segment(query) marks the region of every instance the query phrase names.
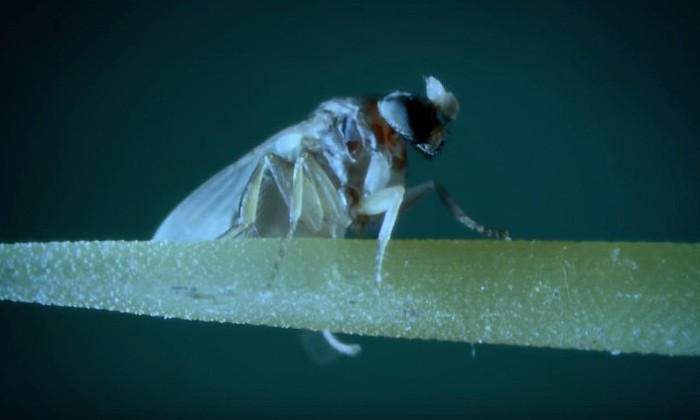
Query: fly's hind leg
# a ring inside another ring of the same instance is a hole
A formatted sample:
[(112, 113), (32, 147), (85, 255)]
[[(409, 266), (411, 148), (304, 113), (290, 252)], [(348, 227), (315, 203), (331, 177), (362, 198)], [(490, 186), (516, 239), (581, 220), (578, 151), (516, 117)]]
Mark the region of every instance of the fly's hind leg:
[[(315, 229), (321, 229), (325, 220), (331, 224), (330, 235), (335, 238), (350, 223), (342, 209), (331, 180), (323, 174), (321, 168), (313, 158), (304, 152), (294, 163), (293, 167), (288, 161), (274, 154), (267, 154), (254, 171), (247, 186), (241, 202), (238, 222), (222, 236), (227, 237), (238, 237), (244, 235), (253, 228), (258, 217), (258, 211), (265, 177), (268, 173), (274, 180), (275, 186), (288, 207), (289, 225), (286, 235), (281, 239), (272, 277), (276, 277), (285, 255), (289, 240), (293, 237), (300, 218), (307, 225)], [(356, 344), (347, 344), (340, 341), (327, 329), (321, 332), (328, 345), (338, 353), (351, 357), (360, 353), (361, 347)]]
[[(303, 222), (306, 234), (315, 232), (336, 237), (341, 236), (349, 222), (331, 180), (325, 174), (312, 155), (303, 152), (293, 163), (275, 154), (265, 155), (252, 174), (242, 198), (237, 222), (220, 237), (266, 236), (273, 237), (281, 237), (278, 255), (274, 264), (273, 278), (276, 277), (285, 256), (290, 239), (295, 236), (299, 222)], [(274, 216), (273, 224), (278, 223), (277, 228), (270, 231), (269, 213), (265, 216), (269, 221), (259, 225), (260, 210), (264, 192), (270, 193), (269, 188), (274, 189), (273, 194), (277, 194), (283, 203), (284, 209), (282, 213)], [(286, 226), (283, 219), (285, 211), (288, 218)]]
[(464, 212), (451, 198), (446, 190), (442, 185), (434, 183), (435, 188), (442, 203), (448, 210), (460, 223), (477, 232), (486, 236), (501, 239), (509, 240), (511, 239), (508, 232), (504, 230), (497, 230), (483, 226), (467, 216)]
[(290, 196), (291, 182), (287, 181), (291, 178), (290, 164), (282, 158), (271, 153), (264, 156), (256, 167), (251, 176), (246, 187), (239, 206), (238, 217), (229, 229), (220, 235), (218, 239), (225, 238), (236, 238), (250, 236), (259, 236), (256, 234), (251, 234), (255, 228), (255, 224), (258, 219), (258, 211), (261, 201), (261, 193), (266, 186), (264, 181), (266, 175), (270, 175), (275, 182), (277, 190), (281, 193), (283, 197)]
[(428, 181), (410, 189), (406, 193), (406, 198), (401, 208), (403, 210), (419, 201), (432, 191), (435, 190), (444, 206), (456, 220), (468, 228), (486, 236), (501, 239), (510, 240), (509, 232), (502, 230), (498, 230), (483, 226), (466, 215), (462, 209), (454, 202), (445, 188), (441, 185), (433, 181)]
[(289, 209), (288, 215), (289, 219), (289, 227), (286, 236), (280, 241), (278, 255), (274, 265), (274, 270), (273, 277), (276, 277), (286, 254), (289, 242), (294, 235), (297, 225), (302, 213), (302, 209), (304, 186), (304, 165), (307, 158), (306, 154), (302, 154), (295, 162), (292, 172), (292, 176), (291, 191), (280, 188), (280, 191), (284, 197)]
[(304, 156), (297, 159), (293, 165), (282, 157), (274, 154), (266, 154), (252, 174), (241, 201), (238, 219), (230, 229), (220, 236), (220, 238), (232, 238), (250, 236), (259, 236), (255, 230), (255, 225), (258, 220), (258, 212), (261, 202), (261, 194), (264, 189), (272, 186), (265, 183), (266, 175), (274, 181), (274, 187), (283, 199), (288, 210), (289, 223), (286, 235), (281, 239), (277, 258), (274, 264), (272, 278), (276, 277), (285, 254), (289, 239), (294, 235), (301, 214), (304, 184), (303, 179)]

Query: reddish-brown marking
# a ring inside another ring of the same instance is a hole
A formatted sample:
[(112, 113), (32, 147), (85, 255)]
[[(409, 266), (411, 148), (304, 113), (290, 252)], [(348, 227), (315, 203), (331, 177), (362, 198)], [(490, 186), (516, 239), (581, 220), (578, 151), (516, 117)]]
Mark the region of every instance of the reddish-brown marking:
[(392, 158), (392, 170), (400, 171), (406, 169), (407, 160), (405, 148), (401, 148), (401, 152), (397, 153), (393, 153)]
[[(365, 229), (368, 224), (370, 220), (370, 216), (363, 214), (355, 214), (351, 227), (355, 232), (361, 232)], [(352, 186), (346, 186), (345, 189), (346, 196), (349, 198), (350, 206), (355, 210), (359, 204), (361, 200), (361, 192), (356, 188)]]
[(359, 202), (361, 198), (361, 195), (359, 191), (354, 187), (350, 186), (346, 186), (345, 190), (347, 195), (350, 200), (351, 204), (351, 206), (355, 206), (360, 203)]
[(356, 139), (352, 139), (346, 143), (346, 146), (351, 155), (353, 155), (356, 153), (360, 146), (360, 142)]
[(370, 124), (377, 141), (379, 147), (387, 148), (391, 148), (397, 144), (400, 140), (395, 132), (380, 115), (378, 110), (377, 101), (373, 100), (367, 104), (366, 114), (369, 118)]
[(392, 127), (381, 117), (378, 110), (377, 101), (371, 101), (367, 104), (366, 115), (368, 116), (372, 130), (377, 140), (377, 146), (390, 152), (392, 159), (392, 169), (398, 171), (405, 170), (407, 162), (405, 148), (402, 140)]

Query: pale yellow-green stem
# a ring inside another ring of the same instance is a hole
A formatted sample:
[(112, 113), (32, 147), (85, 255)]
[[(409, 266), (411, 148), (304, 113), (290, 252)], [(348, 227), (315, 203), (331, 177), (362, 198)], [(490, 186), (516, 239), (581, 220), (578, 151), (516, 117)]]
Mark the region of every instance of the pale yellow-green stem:
[(32, 243), (0, 245), (0, 300), (109, 310), (135, 314), (318, 330), (326, 329), (353, 334), (627, 352), (675, 355), (700, 355), (700, 244), (507, 241), (392, 240), (384, 266), (384, 281), (378, 288), (374, 281), (375, 240), (293, 239), (276, 277), (272, 271), (279, 247), (276, 239), (250, 239), (192, 243), (114, 242)]

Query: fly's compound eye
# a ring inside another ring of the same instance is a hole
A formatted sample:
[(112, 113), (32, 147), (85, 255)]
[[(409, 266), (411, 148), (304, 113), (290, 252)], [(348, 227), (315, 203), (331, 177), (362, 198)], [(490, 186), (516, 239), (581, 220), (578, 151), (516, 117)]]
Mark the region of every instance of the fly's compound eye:
[(445, 126), (450, 120), (438, 110), (434, 103), (426, 99), (403, 92), (395, 92), (388, 95), (379, 101), (378, 106), (380, 115), (394, 130), (427, 158), (431, 158), (437, 155), (444, 143), (445, 137)]

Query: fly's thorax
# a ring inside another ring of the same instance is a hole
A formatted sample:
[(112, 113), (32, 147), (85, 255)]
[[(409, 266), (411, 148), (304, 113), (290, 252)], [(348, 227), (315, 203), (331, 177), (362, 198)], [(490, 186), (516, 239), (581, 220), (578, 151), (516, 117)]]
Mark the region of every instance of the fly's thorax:
[(358, 203), (359, 198), (367, 196), (395, 182), (403, 182), (403, 175), (406, 164), (405, 144), (395, 131), (380, 117), (376, 99), (356, 98), (337, 98), (321, 104), (311, 119), (319, 126), (329, 128), (318, 137), (313, 152), (322, 156), (323, 166), (332, 173), (350, 206)]
[(358, 206), (361, 200), (389, 186), (396, 185), (403, 185), (406, 165), (406, 148), (405, 143), (395, 131), (381, 117), (378, 110), (376, 99), (363, 99), (359, 106), (357, 114), (349, 115), (339, 125), (345, 148), (345, 154), (349, 159), (344, 160), (344, 170), (346, 182), (343, 186), (346, 198), (351, 210)]

